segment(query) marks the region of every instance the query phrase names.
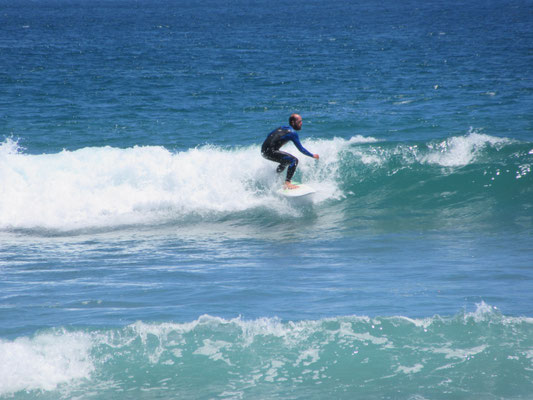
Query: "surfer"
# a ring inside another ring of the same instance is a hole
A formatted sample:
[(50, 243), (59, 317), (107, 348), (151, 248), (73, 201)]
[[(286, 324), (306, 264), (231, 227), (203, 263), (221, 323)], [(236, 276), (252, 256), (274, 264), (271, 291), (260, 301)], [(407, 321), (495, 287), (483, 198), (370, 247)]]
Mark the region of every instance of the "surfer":
[(276, 129), (269, 134), (262, 146), (261, 152), (263, 157), (269, 160), (280, 163), (276, 170), (279, 174), (288, 166), (285, 183), (285, 187), (289, 189), (294, 189), (299, 187), (290, 183), (298, 164), (298, 159), (289, 153), (278, 150), (289, 141), (293, 142), (301, 153), (319, 160), (319, 155), (311, 153), (302, 146), (297, 131), (301, 130), (302, 126), (302, 117), (297, 114), (292, 114), (289, 119), (289, 126), (283, 126)]

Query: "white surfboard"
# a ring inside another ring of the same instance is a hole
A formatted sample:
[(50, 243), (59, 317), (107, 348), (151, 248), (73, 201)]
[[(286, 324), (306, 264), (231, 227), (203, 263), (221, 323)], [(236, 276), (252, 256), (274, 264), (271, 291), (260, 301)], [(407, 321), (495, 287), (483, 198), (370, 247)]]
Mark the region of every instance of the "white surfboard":
[(280, 189), (277, 190), (277, 193), (283, 196), (288, 197), (300, 197), (312, 195), (314, 193), (316, 193), (316, 190), (310, 186), (305, 184), (293, 183), (298, 186), (297, 188), (293, 189), (289, 189), (284, 187)]

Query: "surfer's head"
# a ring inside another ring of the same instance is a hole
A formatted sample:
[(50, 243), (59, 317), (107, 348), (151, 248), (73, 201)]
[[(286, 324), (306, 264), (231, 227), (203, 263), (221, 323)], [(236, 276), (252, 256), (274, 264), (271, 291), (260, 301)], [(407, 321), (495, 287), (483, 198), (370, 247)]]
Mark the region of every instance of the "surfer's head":
[(298, 114), (292, 114), (289, 119), (289, 123), (292, 128), (296, 130), (301, 130), (302, 126), (302, 117)]

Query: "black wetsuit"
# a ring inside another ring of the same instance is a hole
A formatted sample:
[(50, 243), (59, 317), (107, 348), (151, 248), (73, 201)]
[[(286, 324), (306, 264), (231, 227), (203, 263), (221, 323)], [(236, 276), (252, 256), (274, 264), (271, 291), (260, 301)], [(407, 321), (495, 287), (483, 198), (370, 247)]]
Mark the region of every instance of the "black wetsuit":
[(277, 168), (277, 172), (280, 173), (288, 166), (286, 181), (290, 182), (298, 164), (298, 159), (291, 154), (278, 150), (289, 141), (293, 142), (300, 152), (308, 156), (313, 157), (313, 154), (304, 148), (300, 142), (298, 134), (291, 127), (283, 126), (271, 132), (263, 143), (261, 151), (263, 157), (269, 160), (276, 162), (280, 164)]

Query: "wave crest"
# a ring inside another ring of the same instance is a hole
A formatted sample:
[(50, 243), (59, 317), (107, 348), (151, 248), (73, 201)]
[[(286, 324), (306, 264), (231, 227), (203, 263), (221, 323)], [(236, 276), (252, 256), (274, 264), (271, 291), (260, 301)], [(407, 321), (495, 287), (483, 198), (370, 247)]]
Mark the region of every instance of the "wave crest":
[[(136, 147), (123, 149), (108, 147), (88, 148), (51, 154), (27, 155), (14, 139), (6, 139), (0, 146), (0, 179), (3, 195), (0, 199), (0, 229), (51, 229), (66, 231), (87, 228), (106, 228), (126, 225), (169, 223), (193, 216), (204, 218), (265, 209), (278, 215), (301, 212), (298, 208), (274, 195), (284, 177), (278, 176), (272, 163), (260, 157), (258, 147), (228, 148), (205, 146), (178, 152), (155, 146)], [(505, 178), (506, 182), (501, 191), (508, 191), (509, 185), (521, 194), (531, 179), (531, 162), (530, 145), (471, 132), (466, 135), (425, 143), (407, 143), (385, 142), (369, 137), (355, 136), (347, 140), (341, 138), (308, 140), (303, 143), (321, 154), (319, 161), (301, 155), (296, 178), (314, 186), (318, 191), (313, 200), (314, 204), (326, 204), (355, 196), (373, 195), (387, 187), (387, 194), (383, 204), (392, 204), (405, 187), (413, 187), (417, 195), (430, 201), (443, 193), (435, 191), (437, 186), (447, 186), (446, 193), (465, 193), (460, 202), (483, 195), (482, 191)], [(481, 182), (477, 193), (468, 193), (472, 182)], [(299, 154), (291, 143), (286, 150)], [(419, 187), (435, 181), (435, 187)], [(464, 167), (472, 168), (465, 175)]]
[[(0, 376), (0, 396), (24, 390), (62, 391), (66, 398), (96, 390), (100, 396), (117, 396), (146, 387), (186, 395), (188, 389), (206, 391), (195, 395), (208, 397), (232, 388), (243, 396), (259, 396), (275, 382), (282, 396), (292, 389), (307, 390), (319, 383), (322, 389), (335, 392), (341, 386), (351, 391), (360, 390), (368, 396), (403, 385), (413, 394), (419, 385), (447, 390), (451, 393), (463, 393), (462, 382), (467, 370), (469, 378), (468, 389), (485, 385), (487, 373), (505, 374), (510, 369), (516, 372), (508, 376), (507, 387), (529, 391), (531, 384), (528, 377), (531, 362), (532, 318), (505, 317), (493, 307), (481, 302), (474, 312), (464, 312), (452, 317), (437, 316), (419, 319), (398, 316), (384, 317), (346, 316), (312, 320), (282, 322), (278, 319), (266, 318), (246, 321), (240, 318), (226, 319), (206, 315), (187, 323), (137, 323), (118, 329), (72, 330), (56, 329), (29, 337), (0, 341), (0, 350), (5, 355)], [(211, 384), (205, 387), (192, 383), (200, 377), (210, 376)], [(447, 382), (443, 383), (441, 371), (446, 371)], [(501, 360), (500, 364), (494, 366), (493, 359)]]

